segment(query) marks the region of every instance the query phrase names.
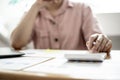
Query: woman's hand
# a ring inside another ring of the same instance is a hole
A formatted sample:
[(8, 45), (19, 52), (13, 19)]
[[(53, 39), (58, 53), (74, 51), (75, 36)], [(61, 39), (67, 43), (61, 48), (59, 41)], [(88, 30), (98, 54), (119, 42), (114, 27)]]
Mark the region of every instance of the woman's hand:
[(86, 44), (88, 48), (89, 51), (93, 53), (104, 52), (108, 53), (107, 54), (107, 58), (111, 57), (110, 56), (110, 52), (112, 47), (112, 41), (106, 36), (102, 34), (92, 34), (94, 35), (90, 35), (92, 36), (90, 37), (88, 42)]
[(41, 7), (45, 7), (49, 4), (45, 1), (43, 0), (36, 0), (36, 2), (35, 3), (39, 5)]

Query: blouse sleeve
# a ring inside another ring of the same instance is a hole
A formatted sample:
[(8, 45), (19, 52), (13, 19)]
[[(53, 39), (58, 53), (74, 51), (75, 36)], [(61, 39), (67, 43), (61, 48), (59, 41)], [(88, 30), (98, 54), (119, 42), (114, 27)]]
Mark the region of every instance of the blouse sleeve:
[(83, 19), (82, 28), (83, 34), (85, 41), (88, 41), (90, 36), (93, 34), (98, 33), (102, 33), (101, 29), (100, 28), (100, 24), (99, 26), (98, 22), (93, 14), (92, 10), (91, 9), (88, 5), (83, 4), (82, 8), (83, 6), (82, 10), (83, 8), (82, 12), (83, 11), (82, 15)]

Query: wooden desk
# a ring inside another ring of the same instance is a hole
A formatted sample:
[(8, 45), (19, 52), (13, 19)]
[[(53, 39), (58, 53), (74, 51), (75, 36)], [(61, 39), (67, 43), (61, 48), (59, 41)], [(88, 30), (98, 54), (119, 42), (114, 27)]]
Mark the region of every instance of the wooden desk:
[[(101, 63), (85, 62), (67, 62), (65, 58), (64, 60), (63, 54), (42, 54), (39, 56), (43, 56), (55, 57), (54, 59), (47, 61), (47, 62), (32, 66), (33, 67), (26, 68), (22, 70), (1, 70), (0, 68), (0, 79), (7, 80), (71, 80), (88, 79), (115, 79), (120, 79), (120, 51), (112, 51), (111, 54), (111, 59), (107, 60)], [(41, 52), (41, 50), (36, 50), (36, 53)], [(50, 53), (52, 53), (51, 51)]]

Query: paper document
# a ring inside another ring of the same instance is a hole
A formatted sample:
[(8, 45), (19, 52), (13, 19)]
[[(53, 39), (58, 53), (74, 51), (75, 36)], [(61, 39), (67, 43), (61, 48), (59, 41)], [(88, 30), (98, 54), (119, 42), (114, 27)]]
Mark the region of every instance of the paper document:
[[(79, 75), (77, 74), (83, 74), (84, 71), (85, 75), (87, 71), (91, 73), (94, 72), (94, 74), (98, 69), (98, 67), (101, 67), (102, 63), (100, 63), (88, 62), (90, 63), (84, 62), (79, 63), (81, 62), (69, 62), (65, 59), (61, 59), (63, 58), (59, 59), (54, 59), (48, 62), (46, 62), (42, 64), (37, 65), (26, 69), (24, 69), (24, 71), (33, 72), (39, 72), (37, 73), (41, 72), (51, 74), (66, 74), (64, 75), (73, 74), (71, 75), (75, 74)], [(95, 71), (95, 72), (93, 71), (94, 69)]]
[(15, 70), (20, 70), (25, 68), (30, 67), (37, 64), (44, 62), (52, 58), (46, 57), (15, 57), (17, 58), (12, 58), (0, 59), (0, 69), (4, 69)]

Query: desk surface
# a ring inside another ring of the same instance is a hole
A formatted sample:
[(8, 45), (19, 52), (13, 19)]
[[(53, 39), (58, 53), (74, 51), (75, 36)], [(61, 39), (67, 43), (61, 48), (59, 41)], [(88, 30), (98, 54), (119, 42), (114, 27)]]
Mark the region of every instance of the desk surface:
[[(0, 79), (12, 80), (16, 79), (14, 80), (69, 80), (86, 79), (120, 79), (120, 61), (119, 63), (120, 59), (120, 51), (112, 51), (111, 54), (111, 59), (105, 61), (101, 63), (89, 62), (68, 62), (63, 56), (63, 54), (60, 54), (60, 51), (56, 53), (52, 51), (46, 50), (48, 51), (38, 50), (28, 50), (27, 53), (35, 53), (35, 55), (33, 54), (29, 57), (33, 56), (40, 57), (51, 57), (51, 59), (47, 61), (34, 65), (33, 66), (18, 70), (2, 69), (0, 67)], [(52, 53), (50, 54), (46, 54), (47, 52)], [(40, 53), (42, 54), (37, 54)]]

